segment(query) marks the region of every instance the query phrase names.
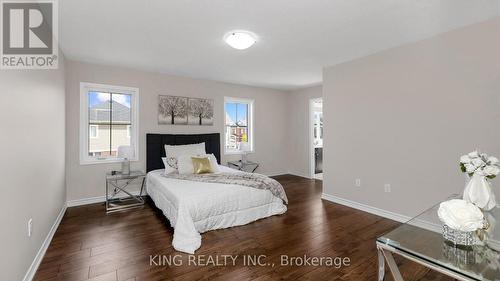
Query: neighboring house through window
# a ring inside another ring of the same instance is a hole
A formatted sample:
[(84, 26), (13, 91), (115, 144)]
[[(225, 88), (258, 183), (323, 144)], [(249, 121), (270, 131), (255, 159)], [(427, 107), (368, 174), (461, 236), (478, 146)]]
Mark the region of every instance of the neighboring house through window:
[(87, 164), (122, 161), (117, 156), (117, 151), (119, 146), (132, 146), (135, 150), (135, 156), (132, 160), (138, 160), (138, 89), (134, 88), (86, 83), (81, 83), (81, 96), (80, 100), (81, 104), (80, 123), (80, 160), (81, 164)]
[(225, 154), (236, 154), (244, 152), (253, 152), (254, 148), (253, 123), (253, 112), (254, 100), (226, 97), (224, 106), (225, 112)]

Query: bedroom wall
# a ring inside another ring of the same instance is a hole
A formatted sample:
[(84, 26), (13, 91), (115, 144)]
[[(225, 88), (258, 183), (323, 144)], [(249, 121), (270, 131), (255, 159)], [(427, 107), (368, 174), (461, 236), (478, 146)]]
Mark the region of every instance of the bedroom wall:
[(310, 137), (309, 124), (310, 120), (309, 111), (309, 99), (322, 97), (322, 86), (320, 85), (316, 86), (289, 92), (288, 106), (288, 110), (289, 121), (288, 126), (289, 138), (289, 146), (291, 150), (289, 156), (289, 172), (292, 174), (310, 178), (310, 152), (309, 147)]
[[(64, 62), (62, 52), (59, 57), (59, 70), (0, 70), (0, 130), (0, 167), (2, 178), (1, 190), (3, 199), (0, 205), (0, 219), (2, 227), (0, 238), (2, 242), (0, 280), (23, 280), (36, 255), (65, 204), (66, 198), (65, 177), (65, 104)], [(28, 237), (27, 223), (30, 218), (34, 219), (32, 236)]]
[[(500, 18), (457, 30), (416, 43), (403, 46), (340, 65), (324, 69), (323, 91), (325, 128), (324, 193), (404, 215), (412, 216), (436, 203), (452, 193), (461, 193), (466, 182), (458, 167), (458, 160), (461, 155), (477, 148), (496, 156), (500, 156), (500, 131), (498, 127), (500, 120)], [(392, 193), (384, 193), (384, 183), (392, 184)], [(355, 178), (361, 178), (362, 187), (354, 187)], [(499, 188), (494, 189), (500, 199)], [(500, 185), (498, 181), (493, 181), (494, 186)]]
[[(288, 171), (287, 126), (287, 93), (283, 91), (203, 80), (139, 71), (116, 67), (110, 67), (67, 60), (67, 67), (67, 148), (67, 200), (73, 200), (104, 196), (104, 178), (106, 172), (120, 169), (120, 164), (109, 164), (79, 165), (79, 108), (80, 82), (87, 82), (134, 87), (140, 88), (140, 119), (139, 123), (140, 137), (140, 160), (131, 164), (133, 169), (140, 169), (145, 170), (145, 145), (146, 133), (206, 133), (219, 132), (223, 137), (224, 115), (223, 104), (224, 96), (248, 98), (255, 99), (255, 153), (250, 155), (249, 159), (260, 163), (259, 172), (270, 175), (283, 174)], [(215, 100), (215, 114), (213, 126), (184, 126), (158, 125), (157, 118), (158, 94), (211, 98)], [(222, 155), (223, 163), (231, 159), (241, 159), (236, 155)]]

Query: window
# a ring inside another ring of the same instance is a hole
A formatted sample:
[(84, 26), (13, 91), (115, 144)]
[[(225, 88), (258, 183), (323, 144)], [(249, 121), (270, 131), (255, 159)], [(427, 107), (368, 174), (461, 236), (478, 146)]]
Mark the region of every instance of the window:
[(253, 129), (253, 107), (254, 101), (252, 100), (226, 97), (224, 106), (225, 110), (225, 154), (236, 154), (246, 152), (254, 152)]
[(99, 126), (97, 125), (90, 125), (89, 128), (89, 138), (94, 139), (99, 138), (99, 129), (98, 131)]
[(138, 160), (138, 89), (133, 88), (105, 85), (85, 83), (81, 83), (81, 94), (80, 101), (81, 105), (80, 120), (80, 160), (81, 164), (87, 164), (113, 162), (121, 161), (117, 156), (117, 151), (119, 146), (132, 146), (135, 151), (135, 157), (130, 160)]

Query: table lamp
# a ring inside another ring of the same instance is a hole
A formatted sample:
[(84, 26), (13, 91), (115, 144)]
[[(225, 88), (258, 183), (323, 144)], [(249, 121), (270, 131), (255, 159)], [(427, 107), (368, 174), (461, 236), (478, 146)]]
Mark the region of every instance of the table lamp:
[(247, 163), (247, 156), (250, 152), (250, 146), (248, 142), (241, 142), (239, 148), (239, 149), (241, 152), (242, 159), (241, 160), (242, 163)]
[(123, 158), (122, 165), (122, 169), (121, 173), (125, 175), (129, 175), (130, 173), (130, 159), (134, 157), (135, 153), (134, 147), (132, 146), (120, 146), (119, 145), (117, 154), (118, 158)]

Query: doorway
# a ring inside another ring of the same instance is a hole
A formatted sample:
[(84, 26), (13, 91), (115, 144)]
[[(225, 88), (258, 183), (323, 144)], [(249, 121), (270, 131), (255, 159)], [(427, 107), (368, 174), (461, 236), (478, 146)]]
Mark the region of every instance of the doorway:
[(322, 98), (315, 98), (310, 100), (310, 177), (319, 180), (323, 180), (323, 117), (323, 103)]

